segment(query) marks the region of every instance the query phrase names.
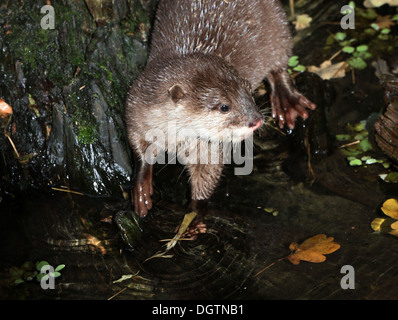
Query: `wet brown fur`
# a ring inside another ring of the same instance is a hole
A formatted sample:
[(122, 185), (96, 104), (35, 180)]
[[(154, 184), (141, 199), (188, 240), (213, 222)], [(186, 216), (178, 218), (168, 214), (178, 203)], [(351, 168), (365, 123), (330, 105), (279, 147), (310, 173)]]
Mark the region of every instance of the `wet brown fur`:
[[(138, 170), (134, 181), (133, 198), (136, 213), (144, 217), (152, 206), (150, 198), (152, 192), (152, 167), (142, 159), (148, 144), (145, 140), (145, 133), (154, 128), (167, 132), (167, 125), (172, 121), (176, 122), (178, 130), (182, 128), (204, 129), (207, 134), (203, 139), (218, 140), (217, 132), (222, 129), (241, 130), (246, 135), (262, 117), (253, 101), (252, 92), (266, 77), (269, 81), (272, 89), (271, 99), (274, 115), (282, 126), (286, 124), (293, 128), (296, 116), (308, 117), (306, 108), (314, 109), (313, 105), (295, 90), (286, 69), (291, 50), (291, 40), (285, 14), (278, 0), (162, 0), (159, 4), (153, 31), (150, 53), (147, 66), (143, 72), (134, 82), (127, 97), (126, 110), (126, 121), (129, 141), (138, 159)], [(187, 165), (190, 176), (192, 202), (205, 201), (211, 196), (221, 176), (222, 164), (212, 165)], [(231, 110), (227, 113), (221, 112), (220, 105), (228, 105)]]

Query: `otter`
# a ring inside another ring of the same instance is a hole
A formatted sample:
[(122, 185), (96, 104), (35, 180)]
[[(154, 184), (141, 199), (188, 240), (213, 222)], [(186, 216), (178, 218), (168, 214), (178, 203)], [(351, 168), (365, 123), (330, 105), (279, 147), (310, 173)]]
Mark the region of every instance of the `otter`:
[[(177, 132), (189, 129), (201, 133), (190, 135), (193, 140), (218, 143), (226, 131), (235, 143), (248, 137), (264, 123), (264, 119), (254, 101), (252, 93), (265, 79), (270, 83), (272, 115), (281, 128), (286, 125), (293, 130), (296, 117), (308, 118), (308, 109), (315, 110), (315, 105), (297, 91), (287, 71), (288, 60), (292, 53), (292, 43), (287, 18), (279, 0), (161, 0), (158, 7), (153, 29), (150, 50), (146, 67), (133, 83), (128, 94), (126, 104), (126, 121), (128, 138), (137, 160), (137, 171), (133, 182), (132, 197), (135, 213), (144, 218), (152, 207), (152, 163), (145, 158), (152, 143), (159, 147), (152, 152), (153, 158), (161, 148), (168, 150), (179, 148), (182, 152), (186, 152), (187, 144), (176, 143), (168, 139), (161, 144), (145, 137), (153, 129), (166, 133), (172, 122)], [(190, 208), (204, 215), (207, 202), (216, 188), (222, 173), (223, 163), (187, 163), (187, 167), (190, 178), (191, 194)], [(198, 232), (204, 232), (204, 227)]]

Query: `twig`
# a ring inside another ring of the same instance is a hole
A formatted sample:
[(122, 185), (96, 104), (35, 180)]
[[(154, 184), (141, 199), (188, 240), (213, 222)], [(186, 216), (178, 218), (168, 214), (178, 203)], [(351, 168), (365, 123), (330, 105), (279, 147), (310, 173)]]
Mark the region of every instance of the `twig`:
[(309, 134), (308, 130), (306, 130), (305, 135), (305, 137), (307, 145), (307, 155), (308, 159), (307, 166), (308, 164), (308, 169), (312, 177), (311, 185), (314, 183), (315, 179), (315, 177), (311, 162), (311, 145), (309, 139)]
[(295, 11), (294, 0), (289, 0), (289, 4), (291, 12), (291, 18), (294, 19), (295, 15)]
[(125, 288), (121, 290), (106, 300), (111, 300), (112, 299), (118, 295), (123, 292), (128, 288), (126, 286)]
[[(187, 241), (191, 241), (194, 239), (190, 238), (179, 238), (178, 241), (185, 241), (183, 240)], [(166, 242), (166, 241), (168, 242), (176, 240), (174, 239), (163, 239), (158, 241), (162, 242)]]
[(12, 115), (13, 114), (11, 114), (6, 125), (4, 129), (4, 134), (9, 140), (18, 159), (19, 161), (20, 156), (11, 138), (8, 134), (7, 132), (7, 128), (11, 121)]
[(341, 49), (333, 55), (329, 60), (330, 61), (337, 57), (342, 51), (342, 49)]
[(285, 257), (278, 259), (280, 260), (275, 261), (260, 271), (253, 276), (256, 277), (272, 266), (276, 264), (276, 263), (286, 259), (289, 257), (287, 256)]
[(351, 71), (352, 69), (352, 81), (355, 86), (356, 82), (355, 71), (352, 67)]
[(69, 189), (64, 189), (52, 187), (52, 190), (66, 192), (75, 194), (84, 196), (84, 194), (76, 191), (73, 191)]
[(356, 141), (343, 145), (338, 148), (342, 149), (353, 145), (359, 144), (361, 141), (359, 140), (356, 140)]

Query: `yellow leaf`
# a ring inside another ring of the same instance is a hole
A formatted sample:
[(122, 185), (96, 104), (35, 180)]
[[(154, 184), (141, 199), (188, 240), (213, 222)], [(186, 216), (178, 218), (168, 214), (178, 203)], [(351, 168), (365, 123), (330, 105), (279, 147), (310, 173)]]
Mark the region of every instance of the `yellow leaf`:
[(174, 238), (169, 241), (166, 245), (166, 251), (168, 251), (175, 246), (178, 241), (179, 240), (180, 240), (184, 233), (187, 229), (197, 214), (196, 212), (193, 212), (185, 214), (184, 218), (181, 224), (177, 233), (174, 237)]
[(398, 237), (398, 230), (393, 230), (388, 233), (390, 234)]
[(295, 264), (299, 264), (301, 260), (316, 263), (324, 262), (326, 259), (325, 254), (329, 254), (339, 249), (340, 245), (332, 240), (335, 238), (331, 237), (328, 237), (324, 234), (320, 234), (310, 238), (306, 240), (300, 245), (296, 243), (291, 243), (289, 247), (292, 252), (288, 258), (291, 263)]
[(384, 212), (383, 213), (392, 218), (398, 220), (398, 201), (395, 199), (388, 199), (388, 200), (384, 202), (382, 208), (380, 209)]
[(371, 227), (374, 231), (378, 232), (381, 231), (381, 227), (382, 225), (386, 220), (387, 219), (379, 218), (375, 218), (371, 223)]
[(304, 29), (310, 26), (312, 19), (308, 14), (301, 14), (303, 15), (298, 15), (295, 24), (295, 28), (297, 31), (300, 30)]
[(364, 2), (364, 6), (368, 8), (377, 7), (379, 7), (385, 4), (388, 4), (392, 6), (397, 6), (398, 4), (398, 0), (365, 0)]

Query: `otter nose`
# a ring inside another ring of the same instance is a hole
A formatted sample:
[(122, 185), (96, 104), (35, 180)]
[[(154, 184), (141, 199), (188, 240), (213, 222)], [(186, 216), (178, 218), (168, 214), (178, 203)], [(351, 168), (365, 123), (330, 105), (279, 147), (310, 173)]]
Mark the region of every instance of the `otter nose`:
[(263, 118), (258, 118), (254, 120), (250, 122), (249, 123), (248, 127), (254, 131), (258, 129), (263, 123)]

